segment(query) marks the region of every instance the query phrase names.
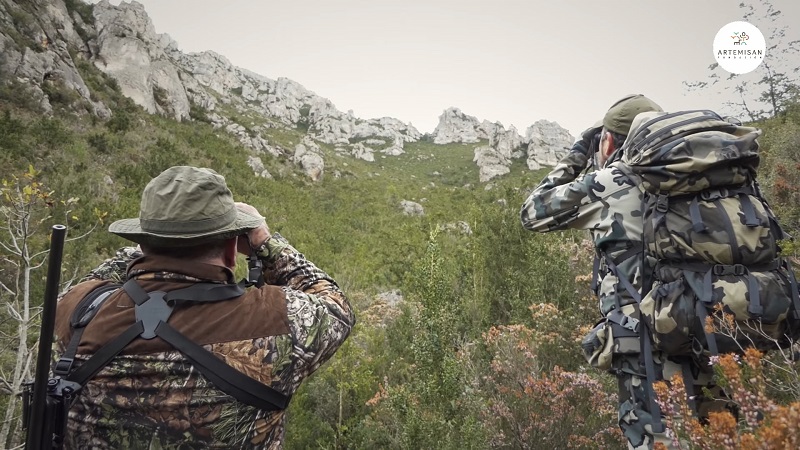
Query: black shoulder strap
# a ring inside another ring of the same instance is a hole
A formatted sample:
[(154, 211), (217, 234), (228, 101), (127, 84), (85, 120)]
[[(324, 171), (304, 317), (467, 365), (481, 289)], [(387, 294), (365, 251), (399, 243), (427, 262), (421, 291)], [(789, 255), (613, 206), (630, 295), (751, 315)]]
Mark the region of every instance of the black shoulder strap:
[(65, 376), (71, 372), (74, 359), (84, 331), (86, 326), (94, 317), (102, 305), (110, 296), (115, 291), (121, 286), (117, 283), (114, 283), (101, 286), (93, 290), (79, 302), (70, 318), (70, 325), (72, 332), (72, 336), (65, 350), (53, 368), (53, 373), (57, 376)]
[[(264, 410), (278, 410), (287, 408), (291, 397), (284, 394), (246, 375), (230, 366), (199, 345), (193, 342), (166, 323), (175, 305), (184, 302), (212, 302), (228, 300), (240, 296), (244, 291), (242, 285), (227, 285), (208, 283), (201, 283), (167, 293), (159, 291), (149, 293), (145, 291), (133, 280), (128, 280), (123, 287), (136, 305), (136, 315), (137, 321), (126, 330), (101, 348), (77, 369), (66, 377), (67, 380), (83, 385), (94, 376), (136, 338), (151, 339), (158, 336), (179, 351), (207, 378), (221, 390), (243, 403)], [(88, 302), (85, 298), (80, 305)], [(70, 358), (74, 358), (74, 350)]]
[(278, 410), (287, 408), (291, 397), (284, 394), (244, 374), (225, 363), (206, 349), (190, 340), (165, 322), (161, 322), (155, 330), (156, 335), (177, 349), (192, 362), (192, 364), (218, 388), (241, 402), (263, 410)]

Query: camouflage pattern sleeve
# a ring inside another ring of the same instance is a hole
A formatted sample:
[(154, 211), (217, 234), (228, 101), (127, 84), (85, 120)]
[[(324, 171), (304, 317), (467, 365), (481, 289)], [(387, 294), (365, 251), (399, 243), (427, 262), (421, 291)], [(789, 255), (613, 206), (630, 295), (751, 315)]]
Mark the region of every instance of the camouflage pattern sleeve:
[(98, 267), (90, 271), (80, 282), (92, 280), (109, 280), (119, 282), (125, 281), (127, 277), (127, 269), (129, 262), (143, 255), (140, 248), (137, 246), (135, 247), (123, 247), (117, 251), (114, 257), (107, 259)]
[(578, 217), (578, 208), (586, 201), (592, 174), (578, 177), (586, 166), (588, 160), (583, 143), (579, 141), (573, 145), (571, 150), (554, 168), (531, 193), (524, 203), (521, 210), (521, 218), (522, 224), (525, 228), (533, 231), (546, 232), (565, 228)]
[(546, 190), (575, 180), (586, 167), (588, 160), (587, 151), (583, 142), (579, 140), (575, 143), (571, 149), (559, 162), (540, 184), (536, 190), (542, 189)]
[(583, 144), (579, 140), (571, 150), (530, 194), (523, 205), (520, 214), (523, 227), (532, 231), (545, 232), (567, 228), (582, 229), (592, 229), (602, 219), (604, 200), (621, 186), (609, 167), (580, 176), (588, 161)]
[(283, 237), (276, 233), (268, 242), (267, 256), (259, 252), (259, 256), (264, 262), (264, 278), (267, 283), (283, 287), (286, 297), (290, 326), (293, 336), (293, 351), (299, 363), (295, 369), (307, 375), (313, 372), (334, 353), (347, 337), (355, 323), (354, 313), (347, 298), (333, 279), (290, 245)]

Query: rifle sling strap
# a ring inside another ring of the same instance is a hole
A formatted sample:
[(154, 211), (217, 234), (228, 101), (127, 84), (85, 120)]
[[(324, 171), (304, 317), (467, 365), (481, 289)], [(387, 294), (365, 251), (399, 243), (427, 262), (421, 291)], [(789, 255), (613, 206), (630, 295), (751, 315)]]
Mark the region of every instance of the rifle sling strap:
[[(239, 296), (244, 292), (243, 285), (200, 283), (186, 288), (165, 293), (160, 291), (146, 292), (132, 278), (122, 286), (136, 305), (136, 322), (118, 336), (107, 343), (74, 371), (70, 371), (84, 328), (94, 315), (78, 311), (91, 302), (94, 313), (109, 296), (111, 289), (104, 290), (106, 295), (92, 293), (81, 302), (73, 315), (73, 336), (64, 354), (56, 365), (55, 374), (82, 386), (106, 366), (136, 338), (150, 339), (159, 337), (183, 354), (198, 370), (218, 388), (241, 402), (262, 410), (270, 411), (284, 409), (289, 405), (290, 397), (246, 375), (232, 367), (198, 344), (192, 341), (167, 323), (174, 306), (186, 302), (212, 302), (228, 300)], [(76, 315), (83, 320), (75, 320)], [(113, 285), (115, 290), (120, 285)], [(102, 300), (95, 301), (102, 295)]]

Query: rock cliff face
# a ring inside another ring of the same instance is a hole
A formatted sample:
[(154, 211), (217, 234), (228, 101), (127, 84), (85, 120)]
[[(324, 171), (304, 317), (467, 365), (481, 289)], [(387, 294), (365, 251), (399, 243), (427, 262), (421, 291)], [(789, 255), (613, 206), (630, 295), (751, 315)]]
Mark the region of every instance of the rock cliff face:
[(462, 111), (454, 106), (445, 110), (439, 118), (439, 123), (432, 134), (434, 143), (439, 144), (445, 144), (457, 142), (466, 143), (476, 143), (483, 139), (488, 139), (488, 134), (476, 117), (467, 115), (461, 112)]
[[(404, 154), (404, 144), (420, 140), (424, 136), (411, 125), (390, 117), (363, 119), (337, 109), (331, 101), (286, 78), (271, 79), (232, 65), (224, 56), (213, 52), (183, 53), (170, 35), (157, 33), (143, 6), (135, 1), (123, 2), (116, 6), (104, 0), (92, 6), (73, 2), (69, 10), (63, 0), (27, 0), (24, 4), (0, 2), (0, 79), (16, 79), (29, 84), (36, 100), (46, 112), (52, 110), (46, 92), (53, 83), (74, 91), (92, 113), (102, 118), (109, 118), (112, 112), (102, 103), (94, 100), (77, 65), (92, 64), (116, 80), (123, 94), (151, 113), (164, 115), (179, 120), (190, 120), (192, 108), (201, 109), (214, 126), (231, 134), (253, 152), (248, 160), (257, 175), (263, 176), (261, 156), (288, 157), (313, 180), (322, 179), (325, 158), (317, 143), (333, 144), (337, 153), (372, 162), (376, 153), (389, 157)], [(506, 173), (513, 159), (525, 158), (531, 170), (555, 163), (573, 141), (568, 132), (553, 122), (540, 121), (531, 126), (522, 138), (515, 128), (465, 115), (457, 108), (448, 108), (440, 117), (439, 124), (430, 136), (435, 144), (475, 143), (474, 160), (480, 166), (481, 182)], [(305, 139), (294, 148), (283, 148), (270, 142), (262, 132), (275, 126), (304, 131)], [(263, 124), (237, 123), (240, 116), (263, 117)]]
[(179, 74), (179, 70), (167, 55), (167, 48), (176, 48), (174, 41), (166, 34), (157, 35), (149, 17), (141, 4), (134, 2), (116, 7), (105, 0), (94, 6), (94, 17), (97, 34), (95, 41), (97, 52), (94, 59), (95, 66), (116, 79), (123, 93), (151, 113), (158, 113), (170, 116), (178, 120), (189, 118), (190, 104), (186, 89)]
[(110, 110), (101, 103), (92, 100), (90, 91), (78, 71), (69, 49), (76, 49), (76, 58), (86, 58), (92, 51), (77, 30), (87, 26), (79, 15), (71, 17), (63, 1), (30, 0), (24, 9), (16, 3), (0, 2), (0, 75), (0, 79), (13, 79), (28, 84), (32, 91), (33, 96), (43, 110), (49, 113), (52, 109), (45, 91), (54, 85), (61, 86), (73, 91), (91, 107), (93, 113), (102, 118), (110, 117)]
[(438, 144), (461, 143), (475, 143), (488, 139), (488, 145), (476, 147), (474, 151), (474, 160), (480, 169), (480, 181), (485, 182), (509, 172), (509, 167), (513, 159), (526, 157), (528, 169), (537, 170), (544, 166), (554, 166), (568, 151), (574, 140), (568, 131), (554, 122), (543, 120), (538, 121), (529, 127), (523, 139), (512, 125), (507, 131), (501, 123), (479, 122), (477, 118), (465, 114), (457, 108), (448, 108), (439, 118), (439, 123), (433, 133), (433, 141)]

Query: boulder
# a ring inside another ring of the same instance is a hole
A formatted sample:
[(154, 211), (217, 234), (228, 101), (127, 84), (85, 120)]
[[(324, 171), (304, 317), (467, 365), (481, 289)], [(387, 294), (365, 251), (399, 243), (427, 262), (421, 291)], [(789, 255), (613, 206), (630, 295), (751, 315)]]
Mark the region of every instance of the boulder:
[(247, 165), (253, 169), (255, 175), (263, 178), (272, 179), (273, 177), (265, 167), (260, 157), (254, 156), (248, 156), (247, 161)]
[(317, 144), (309, 137), (305, 137), (302, 142), (295, 147), (293, 158), (294, 163), (300, 166), (302, 169), (311, 180), (316, 182), (321, 180), (324, 172), (324, 161), (321, 150)]
[(411, 201), (405, 200), (400, 201), (400, 206), (403, 214), (409, 216), (421, 216), (425, 214), (424, 209), (421, 204)]
[(510, 173), (509, 167), (511, 163), (510, 159), (505, 156), (492, 147), (484, 146), (475, 149), (473, 161), (479, 166), (479, 181), (486, 182), (496, 177)]

